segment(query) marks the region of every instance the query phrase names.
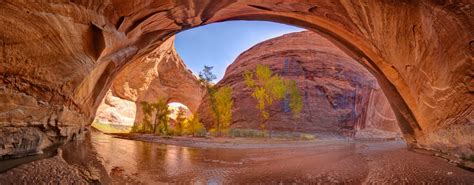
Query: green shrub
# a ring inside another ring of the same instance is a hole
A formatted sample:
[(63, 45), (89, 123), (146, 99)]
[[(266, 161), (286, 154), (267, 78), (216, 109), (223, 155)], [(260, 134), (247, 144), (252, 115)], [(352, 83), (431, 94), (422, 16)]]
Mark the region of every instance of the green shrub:
[(232, 137), (245, 137), (254, 138), (263, 137), (267, 137), (267, 132), (263, 131), (256, 130), (252, 129), (230, 129), (229, 134)]
[(206, 129), (203, 127), (201, 128), (195, 132), (193, 134), (194, 137), (206, 137), (207, 133)]
[(148, 133), (153, 133), (152, 127), (148, 126), (145, 126), (145, 124), (140, 123), (135, 125), (134, 125), (131, 130), (130, 132), (133, 133), (139, 133), (143, 134)]
[(114, 126), (109, 124), (101, 123), (97, 120), (95, 120), (92, 124), (91, 126), (97, 129), (102, 132), (107, 133), (126, 133), (130, 132), (132, 128), (128, 127), (114, 127)]
[(300, 135), (300, 139), (305, 140), (314, 140), (315, 138), (316, 137), (312, 134), (308, 134), (302, 133)]

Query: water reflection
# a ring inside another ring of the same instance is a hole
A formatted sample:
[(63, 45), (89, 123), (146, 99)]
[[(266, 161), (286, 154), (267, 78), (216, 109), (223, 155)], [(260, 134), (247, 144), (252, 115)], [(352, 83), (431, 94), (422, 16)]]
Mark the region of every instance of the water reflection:
[(250, 149), (194, 148), (160, 144), (121, 139), (99, 133), (91, 133), (91, 140), (92, 147), (103, 161), (106, 169), (109, 173), (120, 168), (121, 175), (147, 183), (159, 182), (219, 184), (237, 182), (241, 183), (250, 182), (294, 182), (294, 179), (302, 179), (306, 181), (315, 174), (322, 173), (329, 168), (324, 165), (350, 157), (357, 157), (354, 153), (356, 149), (353, 144), (342, 145), (317, 148), (288, 148)]
[[(92, 133), (90, 137), (80, 144), (73, 142), (64, 147), (63, 157), (72, 165), (94, 167), (99, 174), (108, 174), (113, 179), (101, 179), (101, 182), (116, 184), (158, 184), (162, 183), (185, 184), (277, 184), (281, 183), (314, 184), (398, 184), (402, 182), (426, 182), (430, 184), (445, 184), (449, 183), (460, 184), (471, 182), (474, 178), (471, 173), (457, 168), (430, 156), (418, 154), (407, 151), (403, 142), (364, 143), (357, 143), (340, 141), (329, 143), (319, 140), (317, 145), (298, 147), (246, 149), (196, 148), (157, 144), (116, 138), (100, 133)], [(438, 179), (432, 179), (434, 175)]]
[[(431, 156), (411, 152), (406, 149), (403, 142), (356, 143), (341, 141), (334, 142), (326, 141), (318, 141), (313, 145), (298, 145), (294, 147), (247, 149), (201, 148), (182, 147), (114, 138), (100, 133), (93, 133), (81, 142), (71, 142), (61, 147), (62, 151), (62, 157), (82, 174), (90, 183), (117, 184), (158, 184), (162, 183), (183, 184), (277, 184), (281, 183), (316, 184), (472, 184), (474, 176), (471, 172), (463, 170)], [(55, 173), (59, 174), (63, 171), (53, 170), (47, 174), (55, 178)], [(16, 179), (18, 175), (13, 173), (14, 177), (9, 176), (3, 177), (9, 179)], [(21, 170), (18, 174), (24, 175)]]

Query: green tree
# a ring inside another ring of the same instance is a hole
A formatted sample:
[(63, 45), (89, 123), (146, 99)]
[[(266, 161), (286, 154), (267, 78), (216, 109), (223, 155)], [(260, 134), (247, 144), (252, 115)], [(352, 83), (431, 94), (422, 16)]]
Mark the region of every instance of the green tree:
[(155, 103), (151, 103), (144, 101), (140, 102), (144, 116), (141, 124), (133, 126), (132, 132), (145, 133), (151, 133), (163, 135), (166, 135), (168, 131), (168, 127), (169, 117), (170, 112), (167, 105), (164, 101), (160, 100)]
[(185, 128), (187, 134), (191, 134), (194, 136), (205, 136), (206, 132), (206, 130), (204, 126), (200, 121), (199, 115), (200, 114), (196, 113), (189, 118), (187, 120)]
[(200, 73), (199, 71), (199, 75), (201, 83), (207, 87), (212, 86), (212, 81), (216, 79), (217, 79), (216, 74), (215, 76), (212, 72), (213, 66), (204, 66), (204, 68)]
[[(293, 115), (294, 120), (295, 119), (299, 119), (301, 111), (302, 111), (303, 103), (301, 95), (298, 87), (295, 80), (287, 80), (287, 86), (289, 97), (289, 106)], [(296, 130), (296, 121), (294, 121), (294, 130)]]
[(152, 104), (152, 105), (154, 109), (154, 122), (153, 133), (163, 135), (167, 135), (169, 131), (169, 115), (171, 112), (168, 105), (165, 101), (160, 100), (157, 102)]
[(276, 102), (284, 99), (287, 93), (290, 95), (290, 108), (295, 108), (294, 115), (298, 115), (301, 110), (300, 105), (301, 103), (292, 101), (301, 101), (301, 96), (299, 95), (299, 91), (296, 85), (296, 82), (289, 80), (285, 80), (278, 75), (274, 74), (269, 67), (264, 65), (258, 64), (254, 72), (251, 71), (247, 71), (243, 74), (246, 86), (253, 90), (252, 95), (257, 101), (257, 105), (256, 108), (260, 109), (262, 121), (260, 125), (261, 129), (269, 128), (270, 132), (269, 136), (272, 137), (272, 131), (271, 124), (267, 123), (267, 122), (270, 117), (270, 107)]
[(218, 133), (219, 137), (223, 132), (227, 132), (230, 121), (232, 118), (232, 114), (231, 110), (233, 105), (232, 94), (232, 88), (228, 87), (217, 88), (211, 81), (216, 79), (216, 77), (212, 72), (213, 66), (204, 66), (204, 68), (199, 74), (200, 80), (202, 84), (206, 87), (210, 104), (210, 109), (213, 114), (215, 122), (213, 125), (214, 129)]
[(153, 106), (150, 103), (143, 101), (139, 103), (141, 104), (143, 115), (144, 115), (142, 123), (138, 127), (136, 130), (137, 132), (142, 133), (148, 133), (152, 132), (154, 126), (153, 125), (151, 120), (152, 114), (154, 110)]
[(184, 108), (179, 106), (176, 118), (176, 122), (175, 129), (176, 133), (179, 135), (185, 134), (185, 128), (187, 120), (186, 117), (187, 110)]

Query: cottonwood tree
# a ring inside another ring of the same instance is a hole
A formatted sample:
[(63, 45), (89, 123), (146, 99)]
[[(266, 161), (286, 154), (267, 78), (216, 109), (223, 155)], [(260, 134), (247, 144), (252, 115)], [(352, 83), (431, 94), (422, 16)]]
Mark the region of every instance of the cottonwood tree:
[(199, 115), (200, 114), (196, 113), (189, 118), (187, 120), (185, 128), (185, 132), (193, 135), (194, 136), (205, 136), (206, 130), (204, 126), (200, 121)]
[(155, 103), (151, 103), (144, 101), (140, 102), (144, 115), (142, 124), (138, 127), (136, 127), (133, 129), (135, 132), (146, 133), (152, 133), (156, 134), (165, 135), (168, 133), (168, 127), (169, 117), (170, 111), (165, 101), (159, 100), (159, 101)]
[(140, 102), (140, 103), (142, 110), (144, 116), (142, 121), (143, 122), (138, 125), (134, 125), (133, 129), (132, 127), (132, 132), (145, 133), (150, 133), (153, 131), (154, 127), (151, 120), (152, 114), (154, 110), (153, 106), (149, 103), (145, 101)]
[(247, 71), (243, 74), (246, 86), (253, 90), (252, 95), (257, 101), (257, 107), (260, 111), (262, 120), (259, 128), (266, 129), (267, 125), (268, 125), (270, 132), (270, 137), (272, 137), (272, 131), (271, 124), (267, 122), (270, 117), (270, 108), (275, 102), (283, 100), (288, 93), (290, 97), (290, 108), (296, 117), (301, 111), (302, 107), (301, 97), (295, 81), (289, 80), (285, 80), (278, 75), (274, 74), (271, 69), (267, 66), (262, 65), (258, 64), (254, 72), (250, 71)]
[(167, 135), (169, 130), (169, 115), (171, 112), (168, 105), (165, 101), (159, 100), (158, 102), (153, 105), (155, 109), (155, 116), (154, 114), (155, 119), (154, 123), (155, 127), (154, 128), (153, 133), (163, 135)]
[(186, 121), (187, 121), (186, 112), (187, 112), (185, 108), (181, 107), (179, 107), (177, 112), (176, 121), (175, 130), (178, 135), (180, 135), (184, 134)]
[(216, 79), (216, 75), (212, 73), (213, 66), (204, 66), (204, 68), (199, 74), (200, 79), (201, 83), (205, 86), (207, 91), (210, 103), (210, 109), (213, 114), (215, 122), (213, 125), (214, 130), (218, 133), (219, 137), (224, 131), (226, 133), (228, 130), (229, 124), (232, 117), (232, 108), (233, 104), (232, 95), (232, 89), (227, 86), (218, 88), (211, 82)]
[[(299, 89), (296, 83), (296, 81), (292, 80), (286, 80), (287, 89), (287, 93), (289, 96), (289, 106), (290, 108), (294, 119), (299, 119), (301, 111), (302, 111), (303, 103), (301, 95), (299, 91)], [(294, 130), (296, 130), (296, 121), (294, 121)]]
[(230, 123), (232, 119), (232, 109), (233, 105), (232, 92), (232, 88), (229, 86), (226, 86), (219, 88), (213, 95), (215, 102), (216, 111), (215, 115), (216, 120), (216, 124), (214, 128), (216, 129), (217, 133), (222, 134), (222, 133), (227, 134), (229, 130)]

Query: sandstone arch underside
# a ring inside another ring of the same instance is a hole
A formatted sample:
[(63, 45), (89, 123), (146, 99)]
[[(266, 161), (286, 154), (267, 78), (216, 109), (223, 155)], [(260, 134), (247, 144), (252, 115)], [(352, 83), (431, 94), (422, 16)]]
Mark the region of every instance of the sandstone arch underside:
[(107, 94), (97, 110), (95, 120), (96, 122), (119, 125), (128, 125), (139, 124), (143, 119), (143, 114), (141, 102), (156, 102), (160, 101), (169, 102), (180, 102), (187, 106), (192, 112), (196, 111), (201, 102), (201, 100), (205, 93), (204, 87), (196, 76), (187, 68), (174, 47), (174, 37), (168, 39), (151, 53), (135, 61), (131, 61), (130, 64), (124, 67), (113, 81), (110, 90)]
[[(410, 143), (425, 147), (433, 147), (433, 142), (425, 138), (447, 137), (439, 134), (454, 126), (466, 125), (472, 140), (473, 118), (473, 80), (474, 26), (473, 5), (467, 0), (453, 2), (437, 1), (346, 1), (294, 0), (290, 1), (276, 0), (220, 0), (184, 1), (161, 0), (139, 1), (115, 1), (84, 0), (76, 2), (24, 3), (13, 1), (0, 2), (0, 62), (0, 116), (2, 145), (1, 156), (22, 154), (38, 150), (53, 143), (69, 140), (92, 122), (96, 110), (116, 76), (129, 65), (150, 53), (177, 32), (194, 27), (215, 22), (239, 19), (250, 20), (267, 20), (300, 26), (315, 31), (328, 38), (367, 68), (376, 78), (389, 100), (405, 137)], [(456, 147), (464, 144), (456, 141), (442, 145)]]
[(141, 58), (137, 61), (133, 61), (122, 70), (120, 72), (114, 80), (111, 90), (117, 96), (126, 100), (135, 102), (136, 108), (135, 124), (141, 123), (144, 115), (141, 106), (141, 102), (154, 102), (163, 101), (167, 103), (175, 102), (179, 102), (185, 105), (189, 108), (191, 112), (195, 112), (198, 108), (205, 93), (205, 89), (199, 80), (186, 66), (178, 54), (174, 46), (174, 37), (168, 39), (147, 56)]

